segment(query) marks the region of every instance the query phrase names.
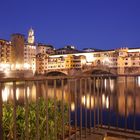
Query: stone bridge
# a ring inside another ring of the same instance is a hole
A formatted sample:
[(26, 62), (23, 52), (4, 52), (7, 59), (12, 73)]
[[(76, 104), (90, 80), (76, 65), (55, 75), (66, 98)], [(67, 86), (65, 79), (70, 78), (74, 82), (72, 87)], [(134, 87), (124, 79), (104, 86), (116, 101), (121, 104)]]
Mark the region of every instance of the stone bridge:
[(77, 75), (86, 74), (84, 75), (88, 74), (86, 75), (93, 74), (112, 74), (116, 75), (117, 73), (117, 69), (115, 68), (110, 68), (106, 66), (97, 66), (93, 67), (89, 66), (90, 67), (86, 67), (81, 69), (59, 69), (55, 70), (57, 69), (47, 71), (45, 75), (49, 76), (50, 74), (50, 76), (63, 75), (72, 75), (70, 76), (75, 75)]
[(116, 75), (117, 73), (117, 68), (113, 68), (106, 66), (90, 66), (84, 69), (82, 69), (82, 73), (85, 74), (111, 74)]
[(45, 73), (45, 75), (50, 76), (57, 76), (60, 75), (58, 76), (63, 75), (69, 75), (68, 70), (64, 69), (53, 69), (55, 70), (50, 70)]
[(60, 69), (47, 71), (45, 75), (55, 76), (60, 75), (70, 75), (68, 76), (76, 75), (80, 75), (85, 74), (83, 75), (98, 74), (112, 74), (114, 75), (119, 74), (117, 75), (126, 74), (140, 74), (140, 68), (136, 68), (130, 67), (125, 68), (123, 67), (124, 68), (114, 67), (109, 67), (104, 65), (101, 65), (97, 66), (88, 66), (81, 69)]

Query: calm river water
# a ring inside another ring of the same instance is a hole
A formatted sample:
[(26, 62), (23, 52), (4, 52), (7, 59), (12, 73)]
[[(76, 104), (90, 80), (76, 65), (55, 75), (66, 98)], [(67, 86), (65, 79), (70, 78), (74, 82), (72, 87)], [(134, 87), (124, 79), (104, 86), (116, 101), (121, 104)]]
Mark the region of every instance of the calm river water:
[[(87, 85), (86, 86), (84, 79), (82, 82), (82, 95), (80, 98), (80, 86), (79, 81), (70, 80), (70, 90), (68, 89), (68, 85), (67, 81), (64, 85), (64, 99), (67, 103), (69, 98), (71, 98), (71, 115), (72, 123), (74, 123), (75, 105), (75, 94), (77, 98), (76, 102), (78, 106), (76, 107), (78, 115), (78, 118), (80, 118), (80, 112), (79, 114), (80, 106), (79, 108), (80, 100), (82, 104), (83, 116), (83, 126), (85, 123), (85, 107), (87, 111), (87, 116), (88, 121), (86, 122), (89, 122), (89, 111), (90, 107), (92, 109), (91, 113), (91, 117), (94, 118), (94, 112), (96, 112), (96, 119), (98, 114), (100, 119), (102, 114), (102, 124), (106, 125), (109, 122), (111, 126), (116, 126), (116, 122), (118, 122), (118, 126), (121, 128), (125, 128), (125, 114), (127, 118), (127, 125), (128, 129), (133, 129), (133, 123), (135, 122), (137, 131), (138, 130), (140, 130), (140, 77), (137, 77), (137, 80), (133, 78), (127, 79), (127, 85), (125, 84), (124, 79), (108, 79), (104, 78), (102, 81), (98, 79), (98, 81), (96, 78), (96, 83), (92, 79), (91, 84), (91, 90), (89, 86), (89, 81), (87, 81)], [(44, 84), (40, 82), (38, 88), (40, 89), (37, 89), (36, 85), (32, 82), (28, 82), (27, 87), (27, 94), (29, 101), (35, 101), (36, 99), (36, 95), (37, 93), (39, 97), (45, 97), (46, 92), (45, 91), (45, 86)], [(2, 96), (3, 102), (8, 102), (13, 100), (13, 87), (12, 83), (7, 83), (3, 85), (2, 90)], [(25, 95), (24, 82), (17, 82), (16, 85), (16, 103), (20, 105), (22, 105), (24, 102)], [(62, 100), (62, 89), (60, 85), (56, 85), (56, 96), (58, 100)], [(54, 86), (50, 84), (48, 87), (48, 94), (49, 98), (54, 98)], [(137, 81), (136, 84), (136, 89), (135, 86), (135, 81)], [(92, 126), (94, 122), (92, 118), (92, 120)], [(93, 111), (95, 107), (96, 111)], [(85, 86), (87, 87), (85, 90)], [(90, 105), (90, 101), (91, 99), (91, 103)], [(134, 116), (135, 113), (135, 118)], [(101, 119), (100, 122), (101, 124)]]

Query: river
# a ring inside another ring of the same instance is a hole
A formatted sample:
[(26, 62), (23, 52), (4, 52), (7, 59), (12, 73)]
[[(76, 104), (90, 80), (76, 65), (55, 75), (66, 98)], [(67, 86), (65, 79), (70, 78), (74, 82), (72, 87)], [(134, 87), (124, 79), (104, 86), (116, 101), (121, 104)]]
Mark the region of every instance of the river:
[[(81, 85), (82, 91), (82, 95), (80, 98), (80, 85), (79, 80), (71, 80), (70, 83), (70, 90), (69, 90), (67, 81), (64, 84), (64, 98), (65, 102), (68, 102), (69, 98), (71, 98), (71, 119), (73, 124), (74, 124), (74, 120), (75, 110), (76, 108), (77, 113), (77, 117), (80, 118), (80, 112), (79, 114), (80, 106), (80, 100), (82, 104), (83, 116), (83, 127), (85, 124), (85, 108), (87, 111), (87, 124), (89, 121), (89, 116), (90, 112), (91, 114), (91, 118), (94, 118), (94, 113), (96, 113), (96, 118), (98, 117), (100, 118), (99, 122), (106, 126), (108, 123), (112, 126), (116, 126), (116, 125), (118, 121), (118, 127), (123, 128), (125, 127), (125, 115), (127, 119), (127, 128), (129, 129), (133, 129), (134, 123), (135, 121), (135, 126), (136, 130), (140, 130), (140, 77), (135, 78), (137, 79), (132, 78), (128, 78), (127, 81), (127, 85), (124, 81), (124, 79), (112, 78), (110, 79), (106, 78), (102, 79), (104, 80), (96, 79), (96, 83), (93, 79), (90, 80), (91, 84), (91, 88), (89, 82), (90, 81), (87, 81), (83, 80)], [(39, 97), (45, 97), (46, 91), (45, 84), (41, 82), (40, 82), (38, 87), (34, 82), (28, 82), (27, 85), (27, 94), (29, 102), (35, 101), (36, 99), (36, 95), (37, 93)], [(2, 87), (2, 98), (3, 102), (12, 102), (13, 100), (13, 84), (11, 83), (5, 83)], [(25, 87), (24, 82), (16, 82), (16, 105), (20, 105), (24, 104), (25, 92)], [(56, 85), (56, 96), (57, 100), (61, 100), (62, 98), (62, 89), (60, 85)], [(49, 84), (48, 87), (48, 94), (49, 98), (54, 98), (54, 88), (53, 84)], [(91, 119), (92, 121), (91, 123), (93, 127), (94, 122), (93, 119)], [(75, 108), (75, 101), (77, 102), (77, 106)], [(95, 123), (98, 123), (97, 119)], [(78, 126), (80, 122), (78, 120)], [(91, 112), (89, 110), (91, 109)], [(102, 117), (102, 122), (101, 120)]]

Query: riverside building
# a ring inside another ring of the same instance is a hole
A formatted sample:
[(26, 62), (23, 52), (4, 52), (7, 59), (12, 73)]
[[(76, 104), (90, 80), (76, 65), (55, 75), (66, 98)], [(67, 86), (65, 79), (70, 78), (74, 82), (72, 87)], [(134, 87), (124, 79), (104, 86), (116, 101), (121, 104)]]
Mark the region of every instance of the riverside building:
[(51, 55), (55, 54), (55, 49), (52, 45), (48, 45), (40, 43), (38, 43), (37, 48), (37, 54), (47, 54)]
[(0, 39), (0, 71), (6, 71), (11, 69), (12, 67), (13, 61), (14, 63), (14, 59), (13, 50), (14, 52), (11, 42), (6, 40)]
[(1, 38), (0, 43), (0, 73), (5, 73), (7, 77), (12, 75), (17, 76), (16, 73), (23, 74), (23, 75), (27, 74), (27, 70), (29, 75), (33, 75), (35, 73), (36, 69), (36, 45), (34, 41), (34, 32), (32, 28), (31, 28), (28, 33), (28, 38), (26, 42), (25, 37), (25, 36), (21, 34), (17, 33), (11, 35), (11, 41), (2, 40)]
[(86, 48), (81, 51), (77, 50), (74, 46), (68, 45), (63, 48), (57, 49), (55, 49), (52, 45), (48, 45), (40, 43), (35, 43), (35, 39), (34, 30), (31, 28), (28, 33), (28, 35), (27, 42), (24, 35), (18, 33), (14, 34), (12, 34), (11, 39), (11, 41), (0, 39), (0, 73), (4, 73), (8, 74), (10, 72), (16, 72), (14, 73), (22, 72), (35, 74), (47, 74), (51, 72), (60, 72), (68, 75), (77, 74), (82, 74), (86, 72), (91, 74), (93, 70), (99, 73), (105, 72), (115, 74), (139, 74), (140, 72), (140, 48), (128, 48), (126, 47), (120, 48), (113, 50), (103, 50), (88, 48)]
[[(70, 71), (76, 71), (74, 72), (76, 75), (77, 71), (89, 71), (93, 69), (97, 68), (98, 71), (107, 71), (108, 73), (121, 74), (136, 74), (140, 73), (140, 48), (131, 48), (123, 47), (125, 48), (121, 48), (114, 50), (99, 50), (85, 53), (85, 51), (77, 53), (68, 54), (64, 54), (48, 55), (47, 59), (45, 61), (46, 61), (46, 65), (42, 71), (46, 72), (55, 71), (62, 72), (67, 71), (67, 73), (68, 75)], [(39, 71), (37, 68), (37, 72), (39, 73)], [(44, 59), (42, 60), (43, 62), (44, 60)]]

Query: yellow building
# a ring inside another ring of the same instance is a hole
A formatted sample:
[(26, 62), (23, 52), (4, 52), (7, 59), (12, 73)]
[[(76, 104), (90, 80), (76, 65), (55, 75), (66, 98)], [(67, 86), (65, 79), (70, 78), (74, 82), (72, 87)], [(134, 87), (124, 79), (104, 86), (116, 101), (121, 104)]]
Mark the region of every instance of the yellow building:
[(63, 57), (48, 57), (48, 65), (47, 69), (48, 71), (53, 70), (60, 70), (65, 69), (65, 57), (61, 56)]
[(40, 53), (36, 55), (36, 73), (38, 74), (42, 74), (46, 73), (46, 72), (48, 69), (48, 55), (46, 54), (42, 54)]
[(82, 69), (82, 68), (85, 63), (85, 58), (86, 60), (85, 56), (80, 55), (80, 56), (71, 55), (67, 55), (67, 57), (65, 59), (65, 68), (68, 69), (78, 69), (76, 70), (81, 69)]
[[(100, 51), (83, 53), (67, 54), (53, 55), (49, 56), (48, 70), (52, 70), (63, 69), (67, 70), (76, 69), (78, 70), (85, 69), (93, 67), (107, 67), (108, 69), (112, 69), (117, 70), (117, 74), (127, 74), (136, 72), (138, 73), (139, 72), (140, 74), (140, 49), (135, 49), (123, 48), (119, 48), (121, 49), (112, 50)], [(61, 59), (61, 65), (60, 64), (59, 59)], [(62, 60), (62, 57), (63, 58), (65, 59)], [(137, 71), (136, 70), (137, 67)]]

